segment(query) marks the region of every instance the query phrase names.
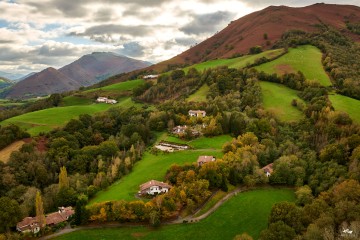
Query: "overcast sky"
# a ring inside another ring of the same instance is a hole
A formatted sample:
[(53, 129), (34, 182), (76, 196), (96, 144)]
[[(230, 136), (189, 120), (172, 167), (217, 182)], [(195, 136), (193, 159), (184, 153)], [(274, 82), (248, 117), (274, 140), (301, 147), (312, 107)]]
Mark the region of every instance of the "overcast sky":
[[(104, 0), (100, 1), (90, 0), (0, 0), (0, 71), (25, 74), (34, 71), (39, 71), (50, 66), (58, 68), (67, 64), (86, 54), (98, 51), (109, 51), (154, 63), (171, 58), (187, 49), (191, 46), (202, 41), (225, 27), (229, 22), (254, 11), (259, 10), (270, 5), (285, 5), (298, 7), (312, 4), (318, 2), (311, 0), (285, 0), (281, 1), (271, 0), (133, 0)], [(360, 0), (325, 0), (326, 3), (352, 4), (360, 6)]]

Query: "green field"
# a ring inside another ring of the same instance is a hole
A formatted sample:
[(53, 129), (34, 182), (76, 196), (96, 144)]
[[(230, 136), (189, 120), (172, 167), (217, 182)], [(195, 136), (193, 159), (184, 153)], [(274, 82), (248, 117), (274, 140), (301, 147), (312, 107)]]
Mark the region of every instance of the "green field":
[(146, 227), (132, 227), (110, 228), (86, 230), (81, 230), (55, 238), (58, 240), (65, 240), (85, 239), (89, 240), (96, 239), (108, 240), (113, 239), (142, 239), (146, 240), (161, 239), (178, 240), (201, 239), (214, 240), (220, 239), (229, 240), (233, 239), (235, 235), (245, 232), (251, 235), (254, 239), (258, 238), (261, 231), (267, 227), (268, 219), (273, 204), (283, 201), (294, 201), (295, 197), (293, 191), (289, 189), (272, 189), (260, 189), (237, 194), (217, 209), (213, 214), (197, 223), (189, 224), (166, 225), (158, 229), (154, 229)]
[(62, 127), (70, 120), (77, 117), (82, 114), (92, 114), (104, 111), (112, 107), (128, 107), (142, 105), (140, 104), (136, 104), (128, 97), (122, 99), (118, 103), (113, 105), (109, 104), (102, 103), (87, 105), (72, 106), (51, 108), (33, 112), (14, 117), (6, 120), (0, 123), (1, 125), (14, 124), (26, 130), (33, 136), (37, 135), (41, 132), (48, 132), (57, 127)]
[(188, 97), (187, 100), (187, 101), (198, 102), (206, 102), (206, 97), (210, 89), (208, 85), (206, 84), (205, 84), (193, 94)]
[(352, 98), (336, 94), (338, 95), (329, 95), (329, 98), (332, 103), (333, 107), (338, 111), (342, 111), (348, 113), (349, 115), (355, 122), (360, 123), (360, 101)]
[(300, 110), (295, 107), (291, 105), (291, 100), (295, 99), (299, 102), (303, 102), (297, 95), (297, 91), (290, 89), (283, 85), (269, 82), (260, 82), (262, 92), (263, 100), (263, 104), (266, 109), (274, 113), (280, 120), (287, 121), (295, 121), (301, 118), (303, 114)]
[(132, 172), (125, 176), (120, 180), (111, 185), (107, 190), (101, 191), (90, 201), (90, 204), (104, 201), (125, 199), (126, 200), (136, 200), (135, 195), (139, 189), (139, 185), (153, 179), (162, 181), (164, 179), (166, 171), (171, 165), (176, 163), (181, 165), (187, 163), (195, 163), (199, 155), (212, 155), (220, 158), (222, 155), (221, 149), (224, 143), (231, 140), (230, 136), (225, 135), (211, 138), (200, 138), (191, 142), (189, 145), (197, 148), (193, 150), (180, 151), (172, 153), (161, 153), (157, 155), (146, 152), (141, 160), (135, 164)]
[(274, 73), (281, 74), (295, 72), (300, 71), (304, 74), (307, 79), (317, 81), (321, 84), (325, 86), (330, 86), (332, 85), (330, 80), (324, 69), (321, 61), (322, 57), (321, 51), (317, 48), (309, 45), (301, 46), (295, 48), (290, 48), (288, 53), (275, 60), (261, 65), (254, 68), (260, 71), (263, 71), (270, 74)]
[(87, 98), (75, 96), (68, 96), (63, 98), (63, 105), (66, 106), (73, 106), (84, 105), (88, 105), (92, 103), (92, 100)]
[(202, 71), (206, 69), (219, 67), (220, 66), (227, 66), (230, 68), (241, 68), (245, 67), (249, 64), (253, 64), (256, 60), (265, 57), (269, 59), (273, 58), (283, 53), (284, 49), (274, 49), (276, 50), (271, 50), (254, 55), (248, 55), (236, 58), (228, 59), (221, 59), (213, 60), (193, 65), (190, 67), (184, 68), (184, 71), (188, 71), (188, 69), (192, 68), (196, 68), (197, 70)]
[(131, 90), (145, 82), (145, 80), (139, 79), (135, 80), (132, 80), (118, 83), (106, 86), (99, 88), (92, 89), (84, 91), (84, 93), (87, 93), (97, 91), (127, 91)]

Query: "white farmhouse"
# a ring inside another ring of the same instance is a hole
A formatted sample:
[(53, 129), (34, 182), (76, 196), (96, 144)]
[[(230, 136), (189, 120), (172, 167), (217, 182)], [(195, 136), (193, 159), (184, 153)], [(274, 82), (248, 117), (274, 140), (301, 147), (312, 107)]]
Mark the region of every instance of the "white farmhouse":
[(151, 180), (151, 181), (145, 183), (141, 185), (140, 184), (140, 189), (139, 194), (141, 195), (145, 195), (147, 194), (152, 195), (161, 193), (165, 193), (169, 191), (172, 186), (166, 183), (155, 180)]
[(190, 115), (188, 116), (195, 117), (205, 117), (206, 115), (206, 111), (198, 110), (189, 110), (188, 114)]

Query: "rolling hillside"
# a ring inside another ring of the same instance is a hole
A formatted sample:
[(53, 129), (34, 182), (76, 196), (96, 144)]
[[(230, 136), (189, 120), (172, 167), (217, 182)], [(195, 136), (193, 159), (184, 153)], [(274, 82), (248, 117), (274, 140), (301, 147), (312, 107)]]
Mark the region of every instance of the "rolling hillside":
[[(346, 27), (345, 20), (352, 22), (360, 22), (360, 8), (356, 6), (328, 4), (315, 4), (310, 6), (298, 8), (294, 8), (285, 6), (271, 6), (260, 11), (252, 13), (237, 20), (231, 22), (226, 28), (199, 44), (171, 59), (156, 65), (151, 68), (159, 69), (163, 69), (169, 64), (182, 64), (186, 63), (191, 64), (197, 63), (207, 59), (226, 58), (230, 57), (237, 53), (247, 54), (250, 48), (258, 45), (265, 49), (271, 48), (282, 36), (284, 32), (295, 29), (310, 32), (314, 32), (318, 31), (317, 25), (325, 24), (342, 32), (356, 41), (360, 41), (360, 36), (350, 32)], [(268, 35), (265, 38), (264, 34)]]
[(57, 70), (53, 68), (48, 68), (36, 74), (31, 75), (16, 84), (7, 91), (5, 95), (6, 98), (25, 98), (33, 96), (40, 96), (63, 92), (77, 89), (82, 86), (89, 86), (99, 82), (104, 79), (114, 75), (139, 69), (149, 66), (150, 63), (129, 58), (111, 53), (94, 53), (84, 56), (72, 63)]

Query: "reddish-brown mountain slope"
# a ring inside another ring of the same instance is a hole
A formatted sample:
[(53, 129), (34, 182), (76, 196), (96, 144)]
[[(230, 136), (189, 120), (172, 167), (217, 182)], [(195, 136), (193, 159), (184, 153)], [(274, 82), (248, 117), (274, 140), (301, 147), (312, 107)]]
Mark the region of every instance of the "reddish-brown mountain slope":
[(44, 70), (31, 76), (24, 80), (19, 82), (11, 88), (7, 95), (7, 98), (23, 98), (29, 96), (46, 95), (52, 93), (57, 93), (79, 88), (81, 85), (77, 82), (63, 74), (57, 70), (53, 68), (48, 68)]
[[(310, 6), (299, 8), (295, 8), (283, 6), (271, 6), (260, 11), (252, 13), (237, 20), (232, 22), (224, 29), (210, 38), (175, 57), (171, 59), (153, 66), (151, 68), (159, 70), (164, 69), (168, 64), (185, 63), (193, 64), (205, 60), (230, 57), (236, 53), (240, 53), (244, 54), (248, 53), (250, 48), (259, 45), (265, 49), (271, 47), (274, 43), (280, 39), (284, 32), (291, 30), (302, 30), (308, 32), (318, 31), (317, 24), (325, 24), (341, 31), (352, 38), (356, 41), (360, 41), (360, 36), (353, 34), (347, 30), (345, 22), (347, 19), (351, 22), (360, 22), (360, 7), (347, 5), (323, 4), (316, 4)], [(268, 36), (269, 44), (264, 37), (265, 32)]]
[(88, 86), (94, 84), (111, 76), (122, 73), (128, 72), (147, 67), (151, 64), (150, 63), (114, 54), (115, 53), (97, 52), (84, 56), (72, 63), (58, 70), (67, 76), (75, 80), (84, 86)]

